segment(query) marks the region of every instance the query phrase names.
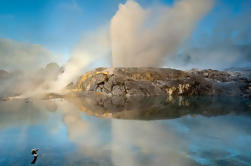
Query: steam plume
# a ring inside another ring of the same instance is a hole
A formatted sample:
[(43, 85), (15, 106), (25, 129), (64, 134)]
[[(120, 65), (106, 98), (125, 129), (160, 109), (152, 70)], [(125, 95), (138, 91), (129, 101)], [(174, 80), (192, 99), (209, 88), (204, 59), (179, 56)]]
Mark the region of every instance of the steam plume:
[(71, 58), (69, 60), (64, 67), (64, 74), (60, 75), (56, 83), (54, 88), (60, 90), (73, 80), (91, 67), (91, 66), (93, 62), (102, 60), (108, 53), (110, 49), (109, 35), (108, 35), (106, 27), (92, 32), (85, 36), (83, 36), (77, 46), (73, 49)]
[(164, 7), (160, 7), (144, 9), (137, 3), (132, 0), (128, 0), (124, 5), (121, 4), (116, 14), (112, 19), (110, 32), (112, 45), (112, 54), (113, 66), (118, 67), (118, 66), (127, 67), (138, 67), (149, 66), (154, 67), (162, 65), (163, 58), (175, 52), (179, 45), (189, 37), (198, 20), (199, 20), (211, 9), (213, 0), (182, 0), (175, 3), (172, 8)]

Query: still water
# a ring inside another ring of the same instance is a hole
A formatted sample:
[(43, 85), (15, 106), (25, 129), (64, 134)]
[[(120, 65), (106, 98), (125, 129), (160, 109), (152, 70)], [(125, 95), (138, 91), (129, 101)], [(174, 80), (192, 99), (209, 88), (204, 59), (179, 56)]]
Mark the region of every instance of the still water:
[(33, 158), (31, 154), (31, 148), (39, 148), (39, 155), (35, 165), (45, 165), (52, 166), (57, 165), (68, 166), (72, 165), (81, 166), (167, 166), (220, 165), (225, 165), (229, 166), (234, 165), (247, 166), (251, 164), (251, 112), (250, 108), (251, 104), (250, 99), (226, 98), (215, 99), (201, 98), (185, 99), (183, 98), (171, 99), (167, 97), (157, 98), (145, 98), (128, 100), (120, 99), (92, 99), (88, 97), (74, 99), (60, 99), (44, 100), (28, 99), (24, 100), (0, 101), (0, 166), (21, 166), (30, 165)]

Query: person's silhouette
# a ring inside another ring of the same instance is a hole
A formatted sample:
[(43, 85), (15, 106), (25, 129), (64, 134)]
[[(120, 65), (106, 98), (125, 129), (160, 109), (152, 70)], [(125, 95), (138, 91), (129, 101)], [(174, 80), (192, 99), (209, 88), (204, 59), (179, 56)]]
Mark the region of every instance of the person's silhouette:
[(36, 161), (38, 156), (37, 151), (38, 153), (39, 148), (34, 148), (34, 150), (33, 148), (31, 152), (33, 156), (33, 159), (31, 163), (31, 164), (35, 164)]

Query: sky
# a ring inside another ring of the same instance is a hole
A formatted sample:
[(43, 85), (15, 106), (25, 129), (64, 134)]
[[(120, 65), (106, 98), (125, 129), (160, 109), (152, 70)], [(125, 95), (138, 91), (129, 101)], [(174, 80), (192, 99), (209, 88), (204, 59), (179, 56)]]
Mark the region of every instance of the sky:
[[(20, 44), (31, 44), (41, 47), (42, 52), (49, 52), (54, 55), (63, 65), (69, 58), (70, 60), (72, 50), (81, 39), (83, 35), (100, 27), (109, 25), (112, 18), (118, 9), (120, 3), (124, 4), (127, 0), (108, 0), (104, 1), (98, 0), (18, 0), (0, 0), (0, 44), (2, 39), (3, 40)], [(202, 47), (206, 45), (210, 45), (213, 40), (209, 37), (217, 36), (217, 41), (222, 42), (229, 41), (236, 36), (243, 32), (242, 37), (234, 40), (233, 44), (250, 44), (251, 40), (250, 21), (250, 12), (248, 11), (251, 6), (250, 0), (215, 0), (213, 7), (196, 25), (190, 38), (190, 43), (187, 47)], [(172, 6), (175, 2), (172, 0), (134, 0), (144, 8), (160, 5), (167, 5)], [(227, 29), (225, 36), (221, 34), (223, 30), (224, 34), (225, 25), (229, 27), (233, 26), (237, 20), (243, 20), (240, 27), (236, 26), (232, 27), (229, 31)], [(220, 29), (219, 32), (222, 36), (220, 38), (215, 29)], [(0, 49), (3, 49), (0, 45)]]

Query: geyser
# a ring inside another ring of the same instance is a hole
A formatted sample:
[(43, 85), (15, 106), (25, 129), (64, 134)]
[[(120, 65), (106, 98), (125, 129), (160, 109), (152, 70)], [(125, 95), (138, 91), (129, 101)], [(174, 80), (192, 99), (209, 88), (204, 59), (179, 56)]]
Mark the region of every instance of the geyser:
[(173, 8), (160, 6), (153, 8), (143, 9), (139, 4), (132, 0), (128, 0), (125, 4), (121, 4), (118, 11), (112, 19), (111, 24), (110, 31), (112, 46), (112, 62), (114, 67), (157, 67), (163, 65), (163, 58), (175, 52), (182, 42), (188, 39), (196, 24), (212, 7), (213, 1), (211, 0), (182, 0), (174, 3)]
[(128, 0), (125, 4), (120, 4), (119, 9), (112, 19), (109, 28), (106, 26), (102, 27), (97, 31), (90, 33), (82, 38), (79, 43), (72, 52), (72, 56), (65, 66), (65, 71), (58, 79), (54, 87), (59, 90), (64, 87), (82, 73), (90, 69), (90, 64), (99, 61), (103, 58), (109, 59), (108, 55), (112, 50), (112, 65), (115, 67), (153, 67), (162, 66), (163, 58), (176, 50), (182, 42), (188, 38), (197, 22), (202, 17), (211, 9), (213, 0), (183, 0), (176, 2), (172, 8), (161, 6), (151, 8), (143, 9), (139, 4), (132, 0)]

